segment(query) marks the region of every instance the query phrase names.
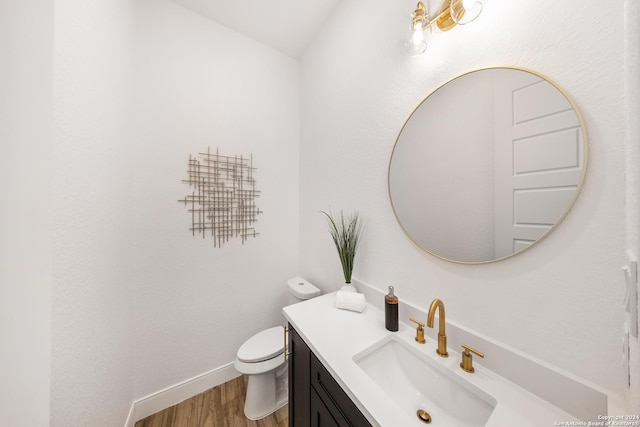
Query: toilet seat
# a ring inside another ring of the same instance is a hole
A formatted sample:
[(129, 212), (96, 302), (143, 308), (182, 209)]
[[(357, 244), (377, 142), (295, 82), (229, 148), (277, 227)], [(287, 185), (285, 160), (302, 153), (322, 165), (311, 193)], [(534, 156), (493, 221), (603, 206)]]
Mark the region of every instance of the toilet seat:
[(280, 325), (262, 331), (248, 339), (239, 349), (237, 353), (237, 359), (246, 363), (254, 363), (268, 360), (282, 354), (284, 350), (284, 340), (283, 329)]
[(248, 363), (241, 361), (237, 358), (235, 359), (234, 364), (235, 369), (240, 373), (250, 375), (268, 373), (266, 372), (272, 371), (278, 368), (282, 365), (285, 365), (286, 361), (282, 353), (277, 356), (272, 358), (265, 361)]

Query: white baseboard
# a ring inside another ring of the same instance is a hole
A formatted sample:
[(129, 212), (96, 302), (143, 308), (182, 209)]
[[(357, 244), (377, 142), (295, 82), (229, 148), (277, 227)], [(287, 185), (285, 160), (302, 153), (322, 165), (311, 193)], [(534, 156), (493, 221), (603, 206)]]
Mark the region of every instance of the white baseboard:
[(241, 375), (234, 367), (232, 362), (213, 370), (176, 384), (137, 400), (133, 402), (128, 415), (125, 427), (133, 427), (135, 422), (155, 413), (179, 403), (189, 398), (216, 386), (224, 383)]

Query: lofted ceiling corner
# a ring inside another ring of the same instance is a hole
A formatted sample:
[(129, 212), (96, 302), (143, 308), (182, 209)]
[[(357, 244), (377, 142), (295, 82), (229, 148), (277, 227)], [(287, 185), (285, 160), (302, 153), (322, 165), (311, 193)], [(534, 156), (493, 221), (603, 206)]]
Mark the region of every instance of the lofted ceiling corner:
[(271, 47), (289, 56), (298, 59), (302, 56), (309, 43), (320, 29), (340, 0), (272, 0), (268, 2), (255, 0), (171, 0), (178, 4)]

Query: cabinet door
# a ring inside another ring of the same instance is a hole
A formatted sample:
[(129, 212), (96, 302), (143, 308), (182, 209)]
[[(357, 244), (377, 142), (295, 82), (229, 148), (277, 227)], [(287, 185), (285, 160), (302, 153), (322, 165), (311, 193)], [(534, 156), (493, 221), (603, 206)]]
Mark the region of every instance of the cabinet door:
[(311, 355), (311, 384), (313, 388), (340, 426), (353, 427), (371, 427), (371, 425), (333, 377), (312, 352)]
[(311, 410), (310, 358), (311, 352), (306, 344), (289, 323), (289, 350), (290, 352), (288, 365), (289, 373), (289, 425), (292, 427), (309, 427)]
[(344, 423), (340, 423), (335, 419), (333, 415), (325, 405), (316, 392), (312, 390), (311, 395), (311, 427), (341, 427), (345, 425)]

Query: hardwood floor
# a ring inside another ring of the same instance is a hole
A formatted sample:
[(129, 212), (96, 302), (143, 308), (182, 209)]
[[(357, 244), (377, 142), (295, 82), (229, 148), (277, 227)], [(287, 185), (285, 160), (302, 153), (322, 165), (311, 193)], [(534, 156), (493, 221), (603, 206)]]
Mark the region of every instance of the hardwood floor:
[(246, 377), (244, 375), (202, 393), (169, 408), (136, 422), (135, 427), (288, 427), (288, 405), (285, 406), (266, 418), (256, 421), (252, 421), (245, 418), (243, 411), (246, 388)]

